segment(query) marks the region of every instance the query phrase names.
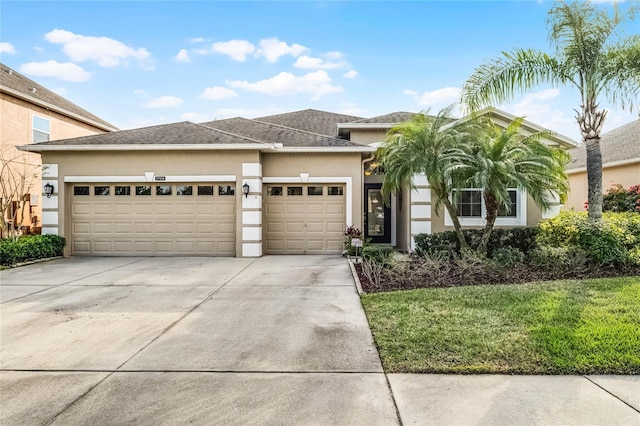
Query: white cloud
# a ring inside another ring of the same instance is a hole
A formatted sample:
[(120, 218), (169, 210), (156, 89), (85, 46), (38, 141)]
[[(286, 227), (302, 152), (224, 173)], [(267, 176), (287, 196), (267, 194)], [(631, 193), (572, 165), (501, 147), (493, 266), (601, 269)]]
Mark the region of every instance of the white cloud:
[(135, 95), (144, 95), (147, 93), (143, 90), (141, 89), (137, 89), (132, 93)]
[(277, 38), (270, 38), (268, 39), (263, 39), (259, 41), (260, 48), (257, 50), (256, 55), (265, 57), (267, 61), (273, 63), (277, 61), (281, 56), (288, 55), (295, 57), (297, 57), (310, 50), (303, 46), (298, 44), (287, 45), (289, 44), (281, 41)]
[(195, 54), (201, 55), (205, 55), (209, 53), (210, 52), (206, 49), (192, 49), (191, 52)]
[(256, 49), (254, 45), (249, 42), (245, 40), (231, 40), (227, 42), (218, 42), (213, 44), (212, 47), (213, 51), (219, 53), (224, 54), (230, 57), (236, 61), (245, 61), (247, 55), (253, 53)]
[(197, 43), (201, 43), (205, 41), (205, 39), (201, 37), (194, 37), (196, 38), (192, 38), (188, 39), (188, 42), (193, 44)]
[(308, 93), (313, 95), (312, 99), (316, 99), (321, 96), (332, 93), (339, 93), (343, 91), (342, 87), (331, 85), (332, 81), (326, 71), (321, 70), (300, 76), (296, 76), (287, 72), (283, 72), (271, 78), (251, 83), (247, 81), (235, 80), (237, 81), (226, 81), (229, 86), (248, 91), (262, 93), (272, 96), (281, 96)]
[(438, 105), (449, 104), (453, 103), (459, 99), (461, 91), (460, 88), (448, 87), (444, 87), (446, 88), (439, 89), (429, 92), (425, 92), (420, 96), (418, 101), (420, 105), (425, 106), (433, 106)]
[(87, 81), (91, 78), (91, 74), (78, 65), (71, 63), (60, 63), (54, 60), (50, 60), (45, 62), (31, 62), (21, 65), (20, 71), (26, 74), (38, 76), (53, 77), (58, 78), (62, 80), (76, 82), (82, 82)]
[(61, 88), (55, 88), (51, 89), (51, 91), (61, 96), (62, 96), (66, 95), (67, 91), (65, 88), (59, 87)]
[(324, 56), (328, 59), (336, 60), (337, 59), (341, 59), (343, 56), (344, 55), (340, 52), (336, 51), (331, 51), (324, 54)]
[(335, 69), (342, 68), (348, 65), (345, 61), (336, 62), (322, 59), (323, 58), (316, 58), (304, 55), (299, 57), (293, 65), (295, 67), (305, 69)]
[(183, 113), (179, 118), (183, 121), (189, 121), (197, 123), (208, 121), (210, 121), (209, 117), (206, 116), (198, 113), (192, 112), (186, 112), (188, 113)]
[(405, 89), (403, 92), (403, 94), (410, 96), (417, 96), (417, 91), (408, 89)]
[(150, 63), (151, 53), (144, 48), (140, 48), (136, 49), (114, 39), (106, 37), (97, 37), (75, 34), (66, 30), (56, 29), (44, 35), (45, 40), (55, 44), (62, 44), (64, 53), (68, 55), (72, 61), (81, 62), (89, 60), (95, 61), (100, 66), (105, 67), (128, 66), (128, 59), (137, 59), (142, 67), (148, 69), (153, 69)]
[(355, 70), (351, 70), (349, 71), (343, 75), (343, 77), (351, 79), (355, 78), (359, 75), (357, 71)]
[(230, 108), (219, 108), (214, 111), (214, 116), (216, 119), (220, 119), (238, 117), (243, 117), (247, 118), (265, 116), (279, 114), (285, 111), (279, 108), (272, 106), (267, 107), (269, 108), (261, 109)]
[(356, 103), (350, 102), (342, 102), (337, 111), (339, 113), (349, 115), (358, 116), (362, 116), (366, 115), (366, 110), (362, 108), (357, 107)]
[(181, 62), (187, 63), (191, 62), (191, 58), (190, 57), (187, 49), (181, 49), (178, 53), (176, 57), (176, 61)]
[(13, 54), (17, 53), (16, 52), (15, 48), (11, 43), (7, 42), (0, 42), (0, 53)]
[(224, 87), (217, 86), (213, 87), (209, 87), (204, 90), (198, 97), (214, 100), (218, 100), (231, 98), (237, 96), (237, 93), (234, 91)]
[(183, 103), (183, 99), (173, 96), (164, 96), (155, 98), (142, 105), (148, 108), (172, 108), (177, 107)]

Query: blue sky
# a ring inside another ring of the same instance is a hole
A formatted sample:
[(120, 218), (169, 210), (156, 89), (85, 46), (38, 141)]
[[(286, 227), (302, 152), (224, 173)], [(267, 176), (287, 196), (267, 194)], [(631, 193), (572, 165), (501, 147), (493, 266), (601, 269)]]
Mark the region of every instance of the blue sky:
[[(551, 1), (346, 2), (326, 1), (269, 2), (177, 2), (163, 1), (107, 2), (1, 1), (0, 53), (2, 62), (122, 129), (187, 120), (199, 122), (236, 116), (253, 117), (311, 108), (367, 117), (398, 111), (435, 111), (457, 100), (460, 86), (479, 64), (517, 46), (549, 50), (545, 20)], [(569, 88), (543, 88), (499, 107), (578, 140), (579, 136), (572, 109), (579, 105), (577, 93)], [(611, 109), (605, 131), (637, 118), (639, 113)], [(626, 33), (638, 32), (637, 22)], [(600, 7), (611, 7), (610, 2), (603, 1)]]

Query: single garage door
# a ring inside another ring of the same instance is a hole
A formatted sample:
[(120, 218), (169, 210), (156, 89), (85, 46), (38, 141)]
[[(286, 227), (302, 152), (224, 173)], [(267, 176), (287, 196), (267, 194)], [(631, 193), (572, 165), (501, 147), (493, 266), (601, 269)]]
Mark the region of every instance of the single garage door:
[(322, 185), (318, 184), (300, 185), (268, 185), (266, 189), (265, 206), (265, 253), (270, 254), (340, 254), (343, 249), (343, 244), (345, 224), (345, 193), (344, 185), (328, 184)]
[(71, 250), (73, 255), (196, 255), (235, 256), (235, 203), (235, 183), (139, 184), (73, 184), (70, 189), (71, 195)]

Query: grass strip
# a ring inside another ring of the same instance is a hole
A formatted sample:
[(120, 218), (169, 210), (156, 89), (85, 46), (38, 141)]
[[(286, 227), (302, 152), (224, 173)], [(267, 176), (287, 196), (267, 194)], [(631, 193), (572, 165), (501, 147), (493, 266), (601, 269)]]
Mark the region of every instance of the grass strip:
[(362, 301), (386, 372), (445, 373), (557, 374), (640, 374), (640, 276), (586, 280), (569, 280), (524, 284), (421, 289), (362, 295)]

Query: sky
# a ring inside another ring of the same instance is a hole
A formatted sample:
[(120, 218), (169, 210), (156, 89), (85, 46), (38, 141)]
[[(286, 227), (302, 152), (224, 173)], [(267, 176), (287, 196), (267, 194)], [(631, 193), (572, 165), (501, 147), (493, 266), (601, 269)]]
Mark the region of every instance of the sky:
[[(239, 116), (251, 118), (311, 108), (368, 118), (397, 111), (436, 111), (459, 100), (460, 88), (477, 66), (519, 46), (553, 52), (548, 42), (546, 20), (551, 1), (344, 1), (238, 1), (228, 2), (206, 1), (56, 1), (36, 2), (3, 0), (0, 6), (0, 61), (121, 129), (184, 121), (202, 122)], [(573, 109), (579, 107), (578, 93), (570, 87), (542, 87), (497, 107), (578, 141), (580, 137)], [(636, 109), (632, 113), (601, 103), (609, 110), (605, 132), (639, 117)], [(623, 27), (627, 34), (640, 33), (640, 20)], [(598, 7), (612, 8), (610, 1), (598, 0)]]

